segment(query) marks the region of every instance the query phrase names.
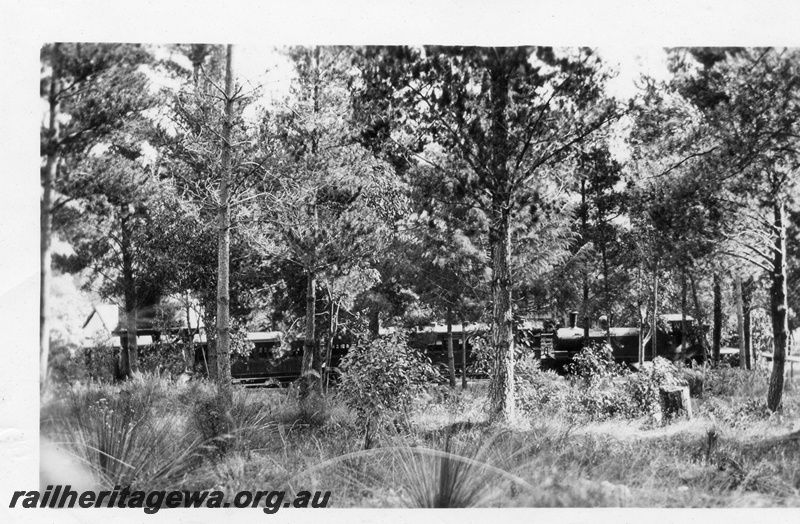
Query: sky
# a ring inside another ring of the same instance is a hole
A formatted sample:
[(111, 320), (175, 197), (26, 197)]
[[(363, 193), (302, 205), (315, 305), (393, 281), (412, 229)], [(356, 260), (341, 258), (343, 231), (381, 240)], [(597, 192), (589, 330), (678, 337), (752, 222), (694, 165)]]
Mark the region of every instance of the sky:
[(611, 46), (598, 47), (597, 52), (609, 66), (617, 70), (618, 76), (610, 80), (608, 86), (608, 93), (620, 99), (628, 99), (636, 94), (636, 82), (643, 75), (648, 75), (657, 80), (665, 80), (669, 78), (670, 74), (667, 68), (666, 55), (664, 48), (659, 46), (645, 47)]
[[(644, 73), (660, 80), (668, 78), (669, 74), (666, 65), (666, 56), (663, 46), (637, 46), (607, 45), (595, 47), (596, 51), (609, 67), (617, 71), (619, 75), (609, 82), (608, 90), (611, 95), (623, 99), (633, 97), (636, 91), (635, 81)], [(291, 80), (291, 66), (274, 46), (245, 44), (236, 46), (236, 66), (240, 80), (251, 87), (261, 86), (266, 93), (274, 93), (278, 96), (286, 91)]]

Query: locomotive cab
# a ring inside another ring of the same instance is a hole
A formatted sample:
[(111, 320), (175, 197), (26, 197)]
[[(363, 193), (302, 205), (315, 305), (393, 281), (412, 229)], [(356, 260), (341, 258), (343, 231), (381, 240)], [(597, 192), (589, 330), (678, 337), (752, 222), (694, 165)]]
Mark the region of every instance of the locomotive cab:
[[(681, 330), (681, 314), (668, 314), (659, 316), (656, 340), (657, 346), (655, 355), (673, 361), (703, 360), (703, 349), (693, 317), (686, 316), (687, 332), (684, 342)], [(607, 327), (607, 323), (603, 324), (604, 329), (588, 329), (588, 340), (589, 344), (609, 343), (615, 361), (631, 364), (638, 362), (639, 356), (639, 327)], [(542, 351), (542, 362), (554, 365), (564, 365), (583, 349), (586, 335), (584, 328), (576, 325), (577, 313), (571, 313), (570, 318), (570, 327), (556, 329), (553, 333), (552, 351)], [(642, 339), (645, 361), (653, 359), (653, 332), (649, 329)]]

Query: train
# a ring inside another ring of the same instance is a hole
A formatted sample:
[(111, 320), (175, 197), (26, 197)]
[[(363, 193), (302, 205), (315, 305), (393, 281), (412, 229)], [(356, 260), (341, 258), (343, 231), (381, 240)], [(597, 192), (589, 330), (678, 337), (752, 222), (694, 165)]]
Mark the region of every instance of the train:
[[(577, 315), (572, 313), (567, 327), (559, 327), (550, 322), (521, 322), (515, 328), (515, 338), (520, 354), (532, 354), (544, 368), (562, 370), (584, 346), (586, 334), (590, 343), (609, 343), (615, 361), (635, 367), (639, 360), (640, 329), (635, 327), (613, 327), (606, 329), (590, 329), (587, 334), (576, 322)], [(250, 355), (232, 360), (232, 378), (238, 383), (248, 386), (282, 386), (297, 380), (301, 373), (303, 339), (287, 340), (280, 331), (248, 333), (247, 338), (253, 345)], [(645, 361), (657, 356), (673, 361), (702, 361), (704, 354), (694, 319), (690, 316), (684, 317), (688, 327), (686, 341), (681, 330), (682, 315), (661, 315), (656, 337), (656, 350), (654, 356), (652, 334), (649, 329), (642, 338)], [(471, 378), (485, 378), (488, 371), (480, 366), (476, 341), (481, 338), (485, 346), (491, 335), (488, 326), (480, 324), (451, 325), (456, 376), (460, 377), (464, 374)], [(424, 355), (446, 376), (449, 364), (447, 345), (449, 336), (447, 326), (434, 325), (415, 329), (409, 335), (409, 345)], [(348, 336), (338, 336), (332, 342), (330, 368), (337, 371), (341, 361), (355, 340)], [(196, 361), (201, 364), (203, 347), (199, 346)], [(462, 355), (464, 345), (466, 349), (466, 369)]]
[[(270, 332), (254, 332), (246, 334), (248, 340), (254, 346), (249, 355), (232, 359), (231, 374), (234, 381), (245, 386), (279, 386), (286, 385), (298, 379), (301, 373), (304, 339), (288, 340), (282, 332), (272, 331)], [(342, 359), (355, 341), (350, 336), (337, 336), (332, 342), (330, 364), (330, 369), (338, 369)], [(196, 349), (195, 363), (200, 363), (204, 347)]]
[[(552, 334), (542, 336), (537, 355), (544, 365), (558, 366), (570, 361), (583, 348), (587, 334), (589, 343), (608, 343), (611, 347), (613, 357), (617, 362), (632, 365), (639, 363), (640, 328), (636, 327), (610, 327), (606, 329), (589, 329), (587, 333), (583, 328), (576, 325), (577, 314), (572, 312), (568, 326), (553, 330)], [(644, 361), (652, 360), (657, 356), (675, 362), (703, 361), (705, 355), (701, 339), (702, 328), (697, 326), (693, 317), (679, 314), (665, 314), (659, 316), (658, 326), (655, 333), (655, 352), (653, 348), (653, 331), (647, 327), (641, 340)], [(681, 326), (685, 319), (687, 329), (684, 335)], [(547, 338), (551, 338), (548, 344)]]
[[(578, 312), (571, 312), (564, 327), (551, 318), (522, 319), (515, 323), (514, 330), (518, 355), (531, 355), (540, 362), (542, 367), (562, 370), (587, 343), (608, 343), (616, 361), (634, 366), (639, 362), (640, 330), (645, 361), (660, 356), (672, 361), (703, 361), (704, 353), (701, 342), (704, 328), (700, 328), (692, 317), (675, 314), (660, 315), (655, 338), (649, 328), (629, 327), (607, 327), (598, 319), (601, 329), (585, 329), (577, 325)], [(245, 385), (285, 385), (301, 377), (303, 338), (292, 339), (277, 330), (247, 333), (250, 349), (247, 354), (233, 356), (231, 370), (234, 380)], [(198, 314), (191, 318), (192, 308), (183, 319), (183, 310), (175, 308), (173, 327), (166, 329), (156, 321), (156, 307), (143, 309), (137, 317), (137, 339), (140, 347), (153, 347), (170, 340), (186, 345), (191, 342), (194, 349), (194, 362), (196, 370), (203, 372), (207, 368), (206, 341)], [(486, 358), (480, 358), (490, 345), (491, 331), (489, 325), (473, 323), (451, 325), (455, 370), (458, 376), (466, 375), (476, 378), (487, 377)], [(423, 326), (410, 331), (408, 339), (409, 346), (424, 354), (446, 377), (448, 368), (448, 328), (439, 324)], [(96, 306), (84, 325), (84, 330), (98, 329), (116, 323), (111, 342), (112, 349), (120, 348), (126, 331), (116, 306)], [(336, 370), (355, 340), (353, 336), (342, 334), (333, 340), (328, 368)], [(87, 337), (85, 345), (90, 348), (94, 343), (92, 337)], [(680, 328), (684, 319), (688, 325), (685, 335)], [(654, 337), (657, 342), (656, 351), (652, 348)], [(466, 367), (462, 354), (462, 348), (466, 354)], [(189, 329), (192, 324), (199, 327)]]
[[(542, 368), (562, 371), (584, 347), (587, 335), (589, 344), (605, 343), (610, 345), (613, 357), (618, 362), (635, 368), (639, 361), (640, 328), (636, 327), (611, 327), (607, 329), (589, 329), (587, 333), (583, 327), (577, 326), (577, 313), (572, 312), (567, 327), (556, 326), (553, 320), (518, 322), (515, 331), (515, 342), (519, 355), (530, 354), (539, 361)], [(656, 350), (654, 356), (652, 332), (646, 327), (641, 341), (645, 361), (650, 361), (656, 356), (675, 362), (702, 362), (705, 355), (700, 336), (701, 331), (691, 316), (685, 316), (687, 333), (683, 333), (681, 326), (684, 319), (680, 314), (661, 314), (655, 338)], [(452, 330), (455, 372), (459, 377), (463, 372), (462, 343), (466, 340), (467, 361), (466, 375), (478, 378), (486, 374), (486, 370), (476, 365), (475, 339), (481, 338), (484, 344), (488, 344), (491, 334), (488, 326), (472, 324), (467, 326), (453, 325)], [(410, 340), (410, 344), (423, 351), (443, 373), (448, 367), (447, 341), (448, 337), (446, 326), (438, 325), (420, 329)]]

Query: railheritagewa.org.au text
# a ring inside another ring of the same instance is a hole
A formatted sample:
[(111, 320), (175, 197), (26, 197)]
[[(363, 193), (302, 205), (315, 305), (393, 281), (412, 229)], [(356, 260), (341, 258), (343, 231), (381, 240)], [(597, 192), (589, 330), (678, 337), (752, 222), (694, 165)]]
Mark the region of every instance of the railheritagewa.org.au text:
[(15, 491), (8, 508), (141, 508), (148, 514), (153, 514), (164, 508), (260, 508), (266, 513), (271, 514), (282, 508), (326, 508), (330, 501), (330, 491), (299, 491), (293, 495), (283, 491), (265, 490), (237, 492), (232, 498), (227, 499), (222, 491), (149, 491), (133, 490), (129, 487), (115, 486), (113, 490), (95, 491), (73, 491), (70, 485), (46, 486), (45, 491)]

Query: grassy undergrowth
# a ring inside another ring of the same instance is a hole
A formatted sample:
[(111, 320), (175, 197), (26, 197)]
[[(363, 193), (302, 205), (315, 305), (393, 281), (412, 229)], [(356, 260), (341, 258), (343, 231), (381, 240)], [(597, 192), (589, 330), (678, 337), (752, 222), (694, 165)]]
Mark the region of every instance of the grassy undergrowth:
[[(536, 371), (524, 382), (535, 391), (521, 391), (522, 416), (512, 425), (491, 422), (487, 415), (486, 383), (474, 381), (466, 391), (451, 392), (436, 385), (417, 395), (409, 408), (378, 428), (370, 449), (365, 449), (363, 431), (357, 417), (335, 393), (311, 405), (298, 405), (294, 390), (237, 390), (230, 412), (216, 408), (214, 387), (203, 380), (181, 384), (153, 375), (121, 385), (97, 384), (61, 388), (41, 409), (41, 434), (56, 443), (91, 470), (101, 485), (123, 484), (148, 489), (220, 489), (229, 497), (242, 490), (287, 489), (331, 489), (331, 504), (340, 507), (429, 507), (512, 506), (571, 507), (602, 506), (678, 507), (800, 506), (800, 441), (778, 439), (799, 429), (800, 397), (796, 383), (787, 383), (782, 412), (770, 414), (761, 400), (766, 397), (767, 374), (719, 368), (708, 373), (693, 400), (695, 418), (656, 424), (649, 414), (632, 415), (602, 403), (581, 403), (588, 384)], [(595, 393), (627, 387), (615, 381), (595, 383)]]

